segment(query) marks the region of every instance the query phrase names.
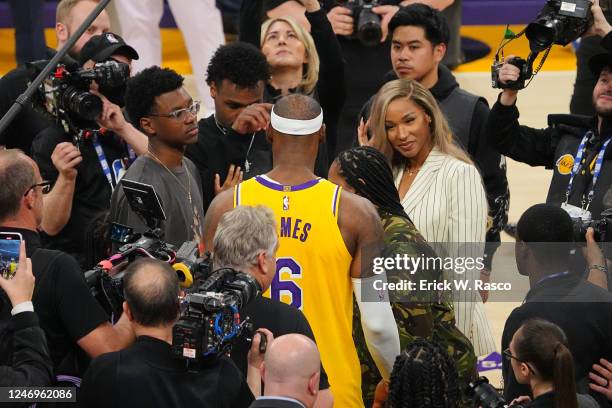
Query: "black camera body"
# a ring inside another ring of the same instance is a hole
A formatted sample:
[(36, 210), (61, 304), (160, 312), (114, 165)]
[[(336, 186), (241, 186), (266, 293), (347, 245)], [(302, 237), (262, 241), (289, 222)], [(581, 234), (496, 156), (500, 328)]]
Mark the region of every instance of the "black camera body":
[(354, 23), (353, 35), (350, 38), (359, 39), (364, 46), (375, 46), (380, 43), (382, 36), (382, 29), (380, 16), (376, 14), (371, 10), (378, 5), (378, 0), (350, 0), (343, 4), (347, 8), (351, 10)]
[(217, 357), (227, 353), (231, 348), (232, 341), (242, 334), (244, 330), (250, 331), (248, 319), (241, 320), (240, 312), (243, 307), (260, 295), (262, 290), (258, 282), (251, 275), (229, 268), (224, 268), (212, 272), (195, 291), (185, 296), (182, 307), (183, 311), (179, 320), (173, 328), (173, 336), (172, 349), (175, 355), (186, 360), (188, 364), (200, 364), (210, 358)]
[(572, 218), (575, 242), (585, 242), (586, 240), (585, 235), (589, 227), (592, 227), (594, 231), (594, 237), (597, 242), (608, 242), (609, 238), (612, 237), (612, 232), (610, 229), (612, 226), (612, 219), (605, 217), (598, 220), (589, 220), (587, 221), (580, 218)]
[(466, 390), (466, 395), (474, 402), (475, 406), (478, 406), (482, 408), (507, 408), (505, 407), (524, 408), (521, 404), (508, 405), (504, 398), (501, 396), (493, 386), (489, 384), (489, 380), (485, 377), (480, 377), (474, 381), (469, 383)]
[(499, 61), (495, 61), (492, 66), (492, 84), (493, 88), (508, 89), (512, 89), (519, 90), (525, 88), (525, 82), (531, 78), (533, 73), (531, 65), (525, 60), (518, 57), (516, 57), (509, 60), (508, 63), (513, 65), (520, 69), (519, 78), (515, 81), (509, 81), (505, 84), (499, 81), (499, 72), (504, 63)]
[(565, 46), (579, 37), (587, 30), (592, 21), (592, 16), (590, 12), (591, 3), (590, 0), (547, 0), (545, 5), (538, 15), (535, 20), (528, 25), (525, 33), (529, 41), (530, 47), (532, 52), (540, 52), (555, 44)]
[[(63, 126), (65, 132), (73, 135), (75, 144), (79, 142), (83, 133), (90, 127), (92, 122), (102, 111), (103, 104), (100, 98), (90, 92), (90, 85), (94, 81), (101, 87), (115, 87), (124, 85), (129, 78), (130, 73), (128, 64), (110, 60), (96, 63), (92, 69), (82, 69), (73, 64), (59, 64), (51, 74), (41, 85), (38, 92), (38, 98), (33, 99), (34, 107), (42, 107), (43, 111)], [(30, 64), (31, 69), (35, 72), (47, 61), (41, 61)]]

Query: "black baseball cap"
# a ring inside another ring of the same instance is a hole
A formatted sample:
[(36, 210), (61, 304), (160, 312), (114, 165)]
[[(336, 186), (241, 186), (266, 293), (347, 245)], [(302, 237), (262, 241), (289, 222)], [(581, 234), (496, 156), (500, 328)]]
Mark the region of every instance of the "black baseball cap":
[(588, 63), (590, 69), (594, 76), (598, 78), (603, 68), (612, 66), (612, 53), (602, 53), (591, 57)]
[(87, 43), (83, 47), (79, 56), (79, 62), (81, 66), (90, 59), (96, 62), (104, 61), (113, 55), (118, 54), (123, 55), (133, 60), (139, 59), (139, 55), (134, 48), (126, 44), (124, 40), (119, 35), (110, 32), (91, 37)]

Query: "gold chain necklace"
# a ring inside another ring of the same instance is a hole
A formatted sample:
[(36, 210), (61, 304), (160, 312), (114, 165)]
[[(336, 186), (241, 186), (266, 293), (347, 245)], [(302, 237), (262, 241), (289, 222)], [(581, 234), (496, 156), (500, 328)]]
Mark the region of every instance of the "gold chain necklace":
[(411, 167), (407, 167), (407, 170), (408, 176), (412, 177), (415, 174), (421, 169), (422, 165), (414, 169), (411, 169)]
[(188, 178), (188, 185), (187, 189), (179, 179), (157, 156), (148, 148), (148, 154), (160, 164), (164, 167), (167, 172), (172, 175), (179, 185), (185, 192), (192, 208), (193, 208), (193, 205), (191, 193), (191, 175), (186, 164), (183, 164), (187, 174)]

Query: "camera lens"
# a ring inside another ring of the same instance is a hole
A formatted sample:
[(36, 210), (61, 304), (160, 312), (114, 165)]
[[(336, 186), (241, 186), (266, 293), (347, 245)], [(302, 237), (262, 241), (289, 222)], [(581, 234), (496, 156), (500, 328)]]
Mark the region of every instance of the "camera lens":
[(96, 81), (102, 87), (115, 87), (124, 85), (129, 77), (129, 67), (127, 64), (114, 61), (108, 61), (96, 64), (94, 68)]
[(82, 91), (71, 86), (66, 88), (61, 97), (61, 106), (67, 111), (73, 113), (86, 120), (94, 120), (102, 111), (102, 103), (100, 98), (88, 92)]
[(357, 35), (362, 44), (366, 46), (375, 46), (380, 43), (382, 36), (382, 30), (379, 16), (370, 10), (372, 8), (364, 8), (359, 16), (357, 27)]

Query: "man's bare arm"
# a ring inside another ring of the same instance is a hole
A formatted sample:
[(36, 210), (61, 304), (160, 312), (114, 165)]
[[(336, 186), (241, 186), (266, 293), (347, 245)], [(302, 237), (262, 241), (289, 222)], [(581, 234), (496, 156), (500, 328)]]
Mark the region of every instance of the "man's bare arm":
[(206, 213), (203, 226), (204, 230), (204, 245), (206, 250), (211, 250), (213, 246), (213, 240), (216, 229), (220, 219), (223, 214), (229, 211), (233, 208), (233, 199), (234, 189), (229, 189), (222, 192), (214, 198)]

